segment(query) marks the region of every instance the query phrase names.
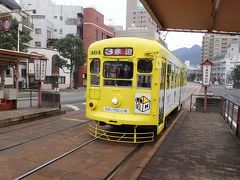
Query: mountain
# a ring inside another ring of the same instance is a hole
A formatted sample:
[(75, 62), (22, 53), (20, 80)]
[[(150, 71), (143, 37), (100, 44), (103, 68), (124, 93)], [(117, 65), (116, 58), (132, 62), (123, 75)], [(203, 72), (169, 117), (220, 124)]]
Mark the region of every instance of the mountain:
[(198, 45), (194, 45), (190, 48), (187, 48), (185, 47), (177, 49), (173, 51), (172, 52), (184, 62), (186, 60), (191, 62), (189, 63), (193, 66), (199, 65), (201, 60), (201, 54), (202, 48)]

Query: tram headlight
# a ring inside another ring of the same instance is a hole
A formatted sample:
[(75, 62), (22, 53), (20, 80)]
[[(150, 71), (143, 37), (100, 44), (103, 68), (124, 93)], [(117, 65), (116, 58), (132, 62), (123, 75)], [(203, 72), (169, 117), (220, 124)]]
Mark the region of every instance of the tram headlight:
[(115, 105), (117, 105), (119, 101), (115, 96), (112, 100), (112, 104)]
[(96, 103), (92, 101), (90, 101), (88, 105), (89, 105), (89, 108), (93, 110), (94, 109), (96, 108)]

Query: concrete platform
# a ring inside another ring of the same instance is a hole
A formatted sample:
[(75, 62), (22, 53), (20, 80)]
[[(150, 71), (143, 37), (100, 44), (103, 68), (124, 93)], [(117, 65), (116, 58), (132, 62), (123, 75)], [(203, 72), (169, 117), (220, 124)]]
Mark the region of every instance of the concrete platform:
[(26, 109), (22, 109), (6, 111), (1, 111), (0, 114), (0, 127), (19, 123), (23, 122), (28, 121), (45, 118), (48, 117), (65, 113), (65, 112), (58, 108), (28, 108)]
[(240, 180), (240, 141), (232, 132), (221, 116), (217, 113), (184, 112), (183, 116), (178, 121), (170, 132), (157, 151), (148, 164), (144, 169), (138, 178), (139, 179), (182, 179), (186, 180), (191, 179), (212, 179), (221, 180), (232, 179)]

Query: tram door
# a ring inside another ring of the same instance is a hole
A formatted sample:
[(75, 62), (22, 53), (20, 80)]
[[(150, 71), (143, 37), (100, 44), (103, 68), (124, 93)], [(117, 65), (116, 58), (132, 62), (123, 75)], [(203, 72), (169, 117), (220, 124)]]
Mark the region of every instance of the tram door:
[(159, 99), (160, 97), (159, 112), (159, 121), (158, 123), (159, 125), (163, 123), (164, 112), (165, 96), (166, 78), (165, 80), (166, 70), (166, 59), (162, 58), (162, 65), (160, 75), (160, 94)]
[(182, 99), (181, 101), (182, 95), (183, 81), (183, 72), (181, 68), (180, 73), (180, 90), (179, 101), (179, 105), (181, 105), (181, 103)]

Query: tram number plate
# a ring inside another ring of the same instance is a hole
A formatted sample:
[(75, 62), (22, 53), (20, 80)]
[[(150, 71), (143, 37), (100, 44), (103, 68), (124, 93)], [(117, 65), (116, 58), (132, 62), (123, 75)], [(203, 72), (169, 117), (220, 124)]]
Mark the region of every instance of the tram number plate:
[(104, 107), (104, 111), (107, 112), (119, 113), (128, 114), (129, 113), (129, 109), (117, 108), (108, 107)]

